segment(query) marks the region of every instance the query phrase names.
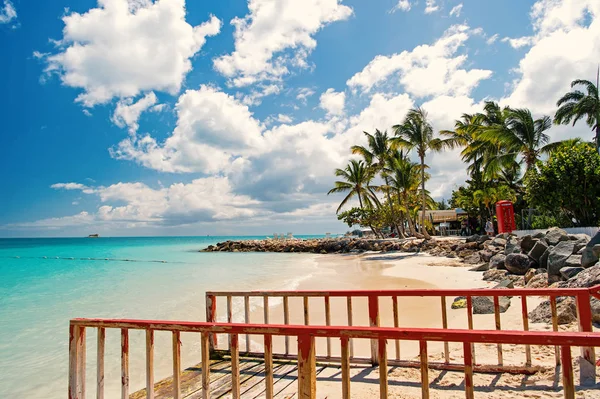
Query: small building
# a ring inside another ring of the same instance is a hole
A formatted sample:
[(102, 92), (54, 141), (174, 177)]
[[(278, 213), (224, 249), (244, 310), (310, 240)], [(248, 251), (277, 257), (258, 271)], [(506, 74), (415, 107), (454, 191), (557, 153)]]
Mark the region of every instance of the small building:
[(425, 210), (425, 216), (432, 224), (438, 234), (443, 235), (458, 235), (460, 231), (461, 226), (460, 226), (462, 218), (468, 217), (467, 212), (460, 208), (454, 208), (456, 209), (444, 210)]

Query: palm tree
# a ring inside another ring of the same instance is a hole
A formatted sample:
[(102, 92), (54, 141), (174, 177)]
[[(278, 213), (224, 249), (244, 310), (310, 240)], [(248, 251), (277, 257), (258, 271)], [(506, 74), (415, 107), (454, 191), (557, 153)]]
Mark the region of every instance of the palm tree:
[(327, 195), (334, 193), (343, 193), (348, 192), (347, 196), (343, 199), (336, 211), (337, 214), (341, 209), (352, 197), (357, 196), (362, 210), (366, 206), (372, 209), (372, 201), (378, 202), (374, 194), (370, 183), (373, 178), (373, 170), (366, 165), (363, 161), (351, 160), (345, 169), (335, 169), (335, 175), (344, 179), (346, 181), (335, 181), (335, 187), (328, 191)]
[(433, 130), (432, 126), (428, 120), (426, 111), (419, 107), (409, 111), (402, 124), (393, 126), (394, 132), (396, 137), (392, 139), (394, 144), (409, 150), (416, 149), (418, 155), (421, 163), (421, 192), (422, 196), (421, 219), (421, 232), (426, 239), (431, 239), (425, 228), (426, 193), (425, 186), (425, 158), (428, 150), (439, 151), (444, 146), (449, 146), (439, 139), (433, 138)]
[(390, 141), (387, 132), (381, 132), (378, 128), (373, 135), (367, 132), (363, 132), (367, 138), (368, 145), (367, 147), (355, 145), (351, 147), (352, 153), (361, 155), (369, 166), (373, 168), (375, 172), (380, 172), (386, 184), (382, 189), (385, 191), (388, 201), (392, 218), (394, 220), (393, 225), (397, 232), (400, 232), (395, 221), (395, 213), (389, 190), (389, 180), (385, 170), (385, 166), (391, 152)]
[(407, 215), (409, 231), (412, 236), (417, 236), (416, 230), (411, 216), (410, 216), (413, 200), (418, 198), (419, 187), (421, 182), (420, 175), (420, 165), (409, 160), (402, 152), (399, 151), (392, 154), (388, 160), (387, 170), (390, 187), (396, 192), (401, 210)]
[(576, 80), (571, 83), (571, 88), (575, 88), (575, 86), (584, 86), (586, 89), (586, 94), (579, 90), (574, 90), (567, 93), (557, 101), (558, 108), (555, 115), (554, 120), (554, 124), (568, 124), (572, 122), (573, 127), (579, 120), (585, 117), (587, 123), (595, 133), (595, 142), (597, 150), (600, 152), (600, 100), (598, 88), (600, 77), (600, 67), (599, 67), (596, 85), (587, 80)]
[(535, 120), (534, 119), (529, 109), (508, 109), (505, 123), (500, 125), (493, 125), (482, 129), (478, 136), (479, 140), (488, 141), (497, 145), (501, 151), (496, 156), (489, 160), (486, 166), (498, 171), (504, 168), (513, 168), (518, 156), (521, 156), (526, 166), (526, 171), (533, 167), (539, 159), (540, 154), (549, 152), (559, 144), (557, 143), (549, 143), (550, 138), (545, 132), (551, 128), (551, 120), (547, 115)]

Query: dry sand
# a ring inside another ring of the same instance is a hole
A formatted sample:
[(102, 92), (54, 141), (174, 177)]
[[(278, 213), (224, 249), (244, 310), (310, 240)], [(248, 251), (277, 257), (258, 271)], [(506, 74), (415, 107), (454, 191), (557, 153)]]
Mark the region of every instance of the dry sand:
[[(481, 273), (467, 271), (468, 267), (450, 259), (421, 254), (387, 253), (389, 254), (329, 255), (317, 258), (320, 272), (300, 284), (297, 290), (352, 290), (422, 288), (479, 288), (493, 286), (481, 280)], [(554, 347), (531, 347), (533, 364), (544, 366), (544, 370), (532, 376), (475, 374), (475, 398), (563, 398), (560, 369), (555, 369)], [(404, 327), (441, 327), (441, 303), (439, 298), (401, 298), (399, 302), (399, 326)], [(389, 367), (388, 372), (390, 398), (421, 398), (420, 370), (416, 369)], [(429, 370), (430, 398), (465, 398), (463, 372), (454, 372)], [(352, 367), (351, 393), (353, 398), (379, 397), (379, 377), (378, 368)], [(341, 370), (330, 367), (322, 370), (317, 379), (317, 398), (341, 398)], [(501, 316), (502, 330), (523, 330), (520, 297), (514, 297), (508, 311)], [(331, 325), (347, 325), (346, 298), (331, 298)], [(475, 345), (476, 362), (480, 364), (498, 364), (498, 351), (496, 345)], [(450, 309), (453, 298), (447, 298), (448, 328), (467, 328), (466, 309)], [(524, 346), (504, 345), (502, 349), (505, 364), (522, 365), (525, 359)], [(325, 325), (324, 302), (322, 298), (310, 298), (310, 325)], [(368, 325), (367, 299), (358, 298), (353, 301), (353, 325)], [(392, 298), (381, 298), (380, 303), (380, 325), (393, 327)], [(303, 307), (301, 298), (290, 298), (290, 323), (303, 324)], [(402, 341), (400, 345), (401, 360), (418, 360), (418, 343)], [(475, 329), (495, 329), (494, 315), (474, 315)], [(444, 360), (443, 343), (428, 343), (429, 362)], [(577, 398), (600, 398), (600, 384), (592, 387), (577, 387)], [(370, 343), (366, 340), (354, 340), (354, 356), (370, 357)], [(283, 321), (283, 307), (280, 303), (270, 305), (269, 316), (271, 324)], [(462, 344), (450, 344), (451, 362), (462, 363)], [(317, 339), (317, 354), (327, 354), (327, 339)], [(284, 353), (284, 339), (276, 336), (273, 343), (275, 352)], [(253, 322), (263, 322), (263, 308), (258, 308), (250, 315)], [(330, 345), (332, 356), (340, 355), (339, 340), (331, 339)], [(395, 343), (389, 342), (387, 348), (389, 360), (396, 358)], [(575, 381), (578, 382), (578, 348), (573, 348), (573, 358), (575, 362)], [(552, 330), (551, 326), (544, 324), (530, 324), (530, 330)], [(529, 298), (527, 304), (531, 311), (543, 298)], [(290, 338), (290, 353), (296, 353), (296, 341)], [(285, 392), (294, 393), (297, 386), (293, 383)], [(561, 330), (575, 330), (576, 326), (561, 326)]]

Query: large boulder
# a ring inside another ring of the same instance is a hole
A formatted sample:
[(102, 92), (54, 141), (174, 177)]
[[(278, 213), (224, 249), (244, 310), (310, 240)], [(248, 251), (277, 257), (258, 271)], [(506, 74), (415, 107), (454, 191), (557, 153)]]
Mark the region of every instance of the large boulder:
[(570, 240), (568, 236), (567, 232), (557, 227), (552, 227), (554, 228), (549, 229), (546, 234), (545, 237), (546, 242), (550, 245), (556, 246), (559, 242), (564, 241)]
[(479, 241), (480, 237), (477, 233), (466, 238), (466, 243), (477, 242)]
[(497, 281), (497, 282), (501, 281), (505, 279), (508, 273), (506, 270), (494, 269), (488, 269), (490, 270), (484, 272), (483, 276), (483, 280), (488, 281)]
[(546, 251), (548, 248), (547, 244), (542, 240), (538, 240), (531, 249), (528, 254), (530, 258), (534, 260), (539, 264), (540, 264), (540, 260), (542, 256)]
[(489, 263), (484, 263), (469, 269), (469, 271), (482, 272), (489, 270)]
[(528, 253), (534, 246), (537, 242), (538, 240), (533, 238), (531, 235), (526, 235), (521, 238), (520, 242), (520, 246), (523, 253)]
[(521, 251), (520, 246), (516, 238), (515, 237), (511, 237), (507, 240), (504, 253), (506, 255), (513, 253), (518, 253)]
[(531, 267), (532, 263), (531, 259), (526, 255), (518, 253), (512, 253), (507, 255), (506, 254), (505, 262), (505, 266), (508, 271), (514, 274), (520, 275), (524, 275)]
[(592, 266), (598, 262), (600, 253), (598, 249), (594, 252), (594, 247), (600, 244), (600, 230), (586, 245), (582, 253), (582, 267), (586, 268)]
[(567, 280), (568, 280), (574, 277), (585, 269), (581, 267), (574, 267), (568, 266), (560, 269), (560, 274)]
[(542, 254), (538, 263), (541, 268), (547, 269), (548, 264), (548, 260), (550, 251), (554, 248), (553, 246), (549, 246), (546, 251)]
[(548, 258), (547, 270), (549, 275), (560, 275), (560, 269), (564, 267), (568, 258), (572, 255), (575, 244), (573, 241), (560, 241), (555, 247), (551, 249), (549, 253)]
[[(494, 314), (494, 302), (493, 297), (489, 297), (473, 297), (472, 301), (473, 309), (473, 314)], [(499, 312), (502, 313), (506, 312), (510, 306), (511, 302), (508, 297), (499, 297)]]
[[(559, 297), (557, 300), (557, 314), (558, 324), (568, 324), (577, 321), (577, 312), (576, 303), (574, 299), (570, 297)], [(530, 321), (534, 323), (552, 323), (552, 315), (550, 303), (549, 301), (544, 301), (533, 310), (529, 314)]]
[(600, 263), (599, 263), (582, 271), (574, 277), (565, 282), (560, 283), (560, 288), (580, 288), (578, 287), (586, 288), (595, 286), (600, 284)]
[(540, 274), (536, 274), (529, 280), (528, 281), (526, 285), (526, 288), (547, 288), (548, 286), (548, 274), (546, 273), (542, 273)]
[(497, 247), (505, 247), (507, 240), (503, 238), (501, 238), (497, 236), (488, 244)]
[(491, 258), (489, 263), (490, 265), (490, 269), (499, 269), (503, 270), (506, 269), (505, 264), (505, 260), (506, 256), (502, 253), (498, 253)]
[(481, 259), (478, 253), (474, 253), (474, 254), (467, 256), (463, 261), (464, 263), (473, 265), (481, 263)]
[(565, 264), (565, 267), (581, 267), (582, 256), (581, 255), (577, 255), (575, 254), (568, 257), (567, 260)]
[(489, 262), (490, 260), (494, 255), (494, 254), (492, 251), (488, 250), (481, 250), (483, 251), (479, 251), (479, 255), (482, 261), (485, 262)]

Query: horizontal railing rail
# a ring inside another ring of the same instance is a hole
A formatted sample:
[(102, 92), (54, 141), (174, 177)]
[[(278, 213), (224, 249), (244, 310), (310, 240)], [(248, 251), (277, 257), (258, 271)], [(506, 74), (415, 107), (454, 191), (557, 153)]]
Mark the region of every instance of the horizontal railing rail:
[(316, 397), (315, 337), (339, 338), (341, 347), (341, 377), (343, 398), (350, 398), (350, 369), (349, 338), (372, 339), (378, 341), (380, 398), (386, 398), (388, 391), (388, 365), (386, 351), (387, 340), (406, 340), (419, 342), (422, 398), (429, 398), (429, 371), (427, 342), (450, 342), (463, 344), (464, 360), (462, 369), (465, 379), (464, 390), (467, 398), (474, 398), (473, 374), (475, 365), (472, 353), (473, 343), (498, 344), (520, 344), (557, 346), (561, 348), (563, 390), (565, 398), (575, 398), (571, 347), (575, 346), (592, 348), (600, 346), (600, 334), (581, 332), (489, 331), (419, 328), (357, 327), (247, 324), (117, 319), (73, 319), (70, 323), (69, 354), (69, 399), (84, 399), (86, 392), (86, 328), (98, 328), (97, 361), (97, 399), (104, 399), (104, 354), (106, 329), (119, 329), (121, 333), (121, 399), (129, 399), (129, 330), (146, 330), (146, 398), (154, 399), (153, 355), (155, 331), (171, 331), (173, 339), (173, 398), (181, 398), (181, 368), (180, 333), (201, 333), (202, 398), (210, 398), (210, 354), (209, 341), (214, 334), (228, 334), (231, 338), (231, 374), (232, 384), (231, 393), (233, 398), (240, 398), (239, 351), (239, 336), (245, 334), (262, 335), (264, 340), (265, 384), (266, 398), (273, 398), (273, 369), (272, 336), (287, 336), (298, 337), (298, 397), (311, 399)]
[[(467, 325), (464, 331), (476, 329), (474, 321), (473, 299), (477, 297), (491, 297), (493, 301), (495, 330), (502, 331), (500, 304), (500, 297), (520, 297), (522, 331), (529, 331), (528, 297), (549, 297), (551, 317), (553, 331), (559, 331), (558, 322), (557, 299), (561, 297), (574, 297), (576, 302), (578, 326), (580, 332), (592, 332), (592, 313), (590, 299), (593, 297), (600, 298), (600, 285), (589, 288), (528, 288), (494, 289), (489, 288), (473, 289), (413, 289), (391, 290), (339, 290), (327, 291), (319, 290), (297, 291), (210, 291), (206, 293), (206, 321), (213, 322), (218, 320), (217, 298), (226, 298), (226, 321), (230, 323), (234, 322), (233, 298), (243, 299), (244, 313), (243, 323), (250, 324), (250, 298), (260, 298), (263, 309), (262, 323), (270, 324), (272, 319), (269, 305), (272, 298), (282, 298), (283, 318), (278, 324), (290, 325), (290, 298), (302, 298), (303, 325), (315, 325), (309, 305), (309, 298), (322, 298), (325, 317), (325, 325), (331, 325), (331, 298), (346, 298), (347, 326), (356, 325), (356, 316), (353, 310), (353, 301), (357, 298), (367, 298), (368, 326), (373, 327), (380, 327), (380, 304), (382, 298), (391, 298), (394, 327), (399, 327), (402, 310), (399, 306), (398, 298), (423, 297), (440, 297), (441, 321), (441, 329), (448, 329), (448, 306), (447, 297), (464, 297), (467, 316)], [(498, 365), (488, 365), (488, 371), (523, 372), (532, 366), (531, 346), (525, 342), (521, 342), (525, 347), (525, 359), (523, 367), (505, 366), (502, 344), (497, 344)], [(354, 355), (353, 339), (350, 339), (350, 360), (359, 363), (378, 364), (380, 353), (377, 340), (371, 340), (371, 354), (370, 359)], [(451, 370), (457, 367), (450, 362), (450, 353), (448, 341), (444, 341), (444, 353), (445, 363), (439, 367)], [(595, 354), (593, 348), (583, 347), (582, 358), (592, 367), (595, 363)], [(340, 360), (332, 355), (330, 337), (326, 344), (326, 354), (317, 353), (318, 360)], [(582, 367), (580, 379), (588, 383), (595, 383), (595, 373), (589, 372), (589, 368)], [(231, 345), (228, 340), (226, 349), (219, 348), (216, 334), (212, 335), (209, 343), (212, 350), (227, 353)], [(389, 359), (399, 365), (410, 365), (410, 362), (403, 361), (400, 355), (400, 341), (395, 341), (395, 359)], [(285, 337), (285, 348), (274, 354), (282, 359), (292, 357), (290, 351), (289, 337)], [(262, 352), (251, 351), (249, 333), (245, 337), (245, 355), (261, 356)], [(559, 346), (555, 346), (555, 363), (560, 366), (561, 360)], [(471, 355), (475, 358), (475, 349), (473, 345)]]

